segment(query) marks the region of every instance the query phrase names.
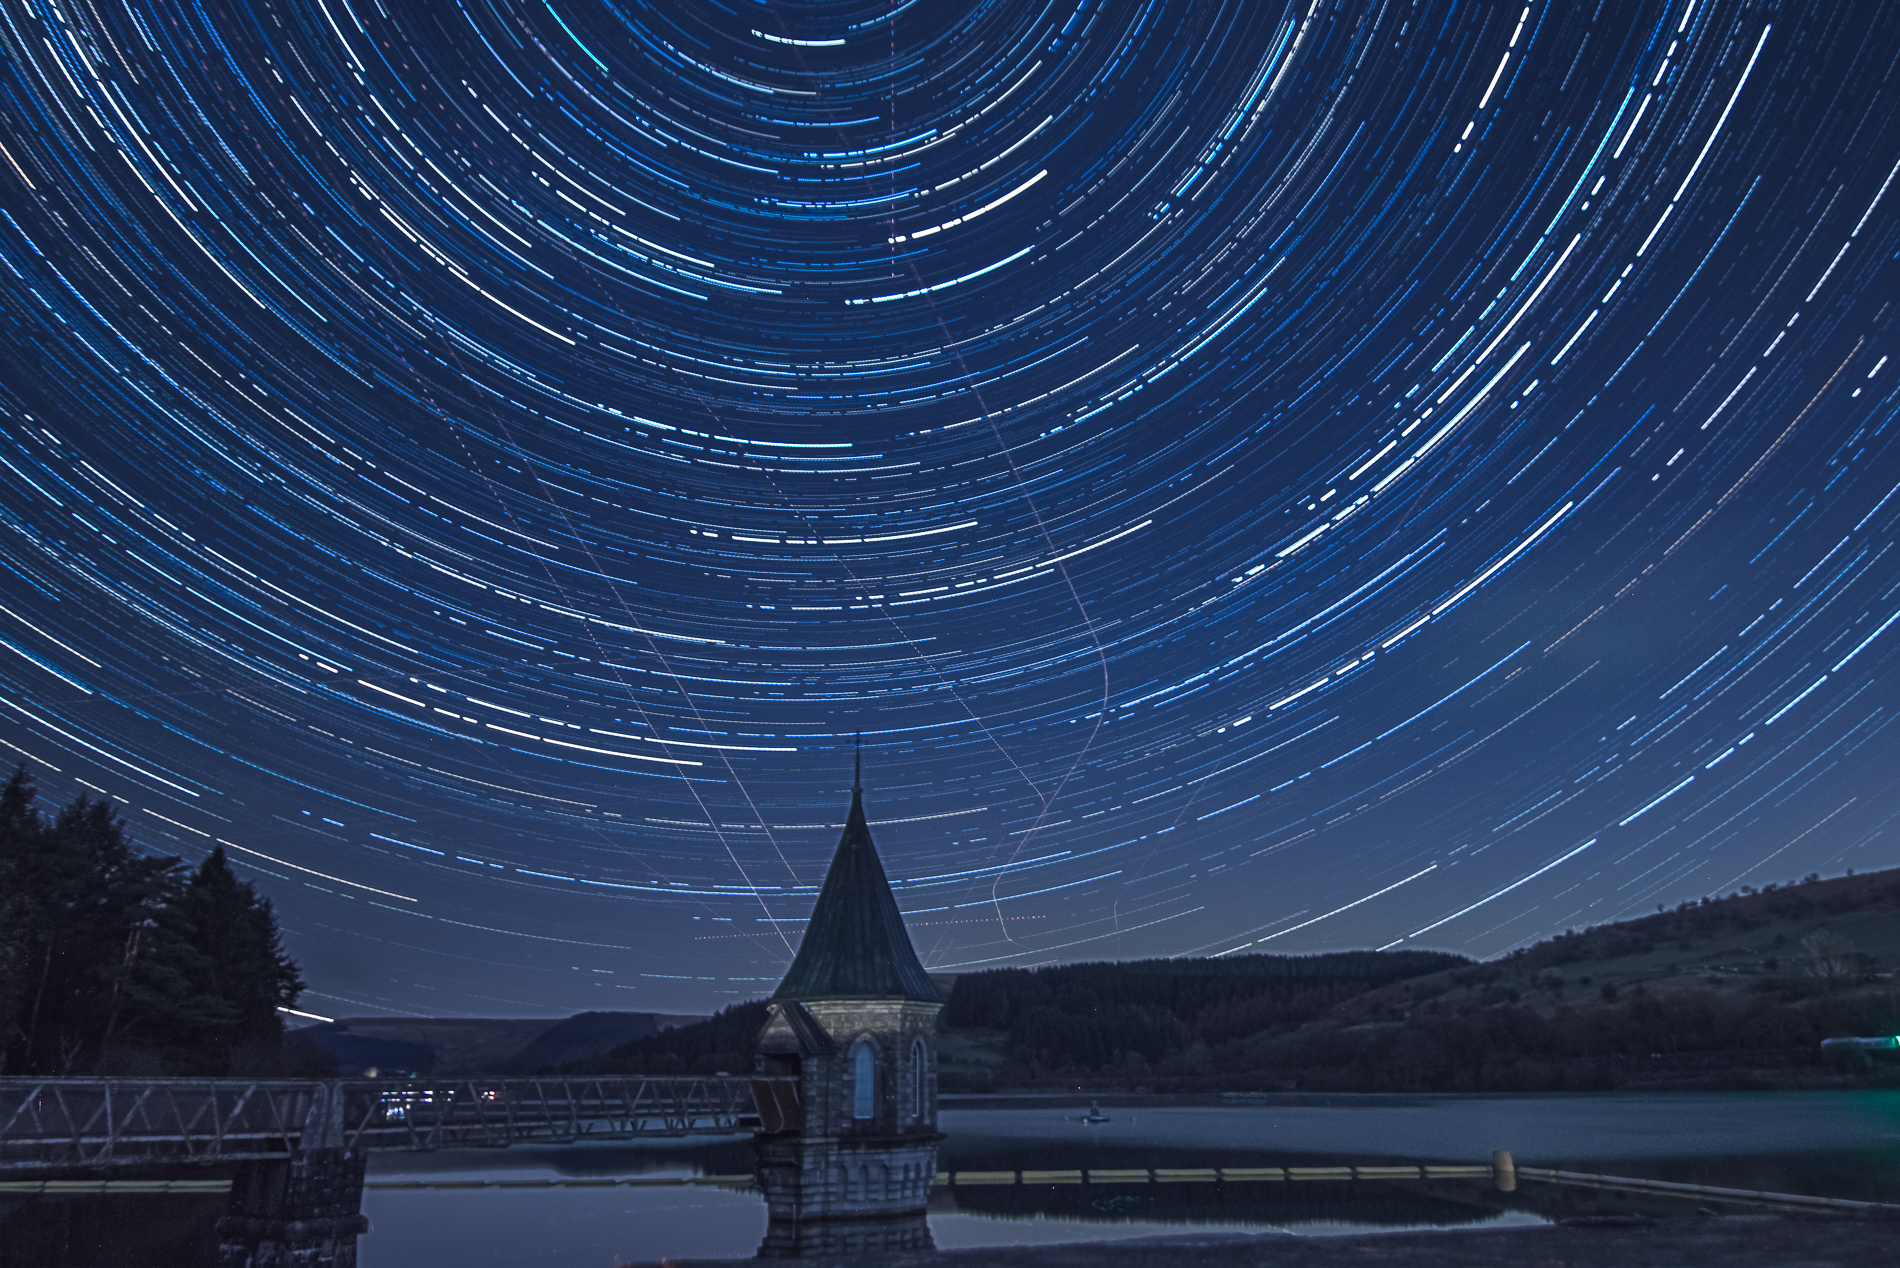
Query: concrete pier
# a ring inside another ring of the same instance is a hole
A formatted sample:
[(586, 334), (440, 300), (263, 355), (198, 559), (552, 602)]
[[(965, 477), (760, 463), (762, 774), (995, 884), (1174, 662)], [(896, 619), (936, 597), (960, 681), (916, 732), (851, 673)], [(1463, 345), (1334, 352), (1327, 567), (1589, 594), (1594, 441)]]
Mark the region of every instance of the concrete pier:
[(366, 1164), (365, 1151), (345, 1145), (343, 1095), (334, 1085), (321, 1085), (312, 1099), (300, 1138), (288, 1158), (241, 1162), (233, 1179), (228, 1213), (218, 1222), (219, 1268), (356, 1268), (356, 1237), (367, 1229), (367, 1219), (360, 1212)]
[(364, 1154), (338, 1149), (307, 1150), (286, 1161), (242, 1163), (234, 1180), (228, 1213), (218, 1221), (219, 1268), (356, 1268), (356, 1237), (367, 1230), (367, 1219), (359, 1212), (366, 1164)]

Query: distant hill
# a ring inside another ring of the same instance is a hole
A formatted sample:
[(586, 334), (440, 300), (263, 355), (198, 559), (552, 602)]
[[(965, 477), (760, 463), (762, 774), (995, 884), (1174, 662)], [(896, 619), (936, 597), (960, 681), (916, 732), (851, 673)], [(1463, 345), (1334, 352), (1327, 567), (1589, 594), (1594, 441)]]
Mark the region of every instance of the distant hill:
[(663, 1014), (622, 1012), (585, 1012), (565, 1019), (423, 1018), (351, 1018), (299, 1028), (291, 1033), (293, 1041), (325, 1054), (343, 1077), (359, 1076), (374, 1068), (379, 1074), (493, 1075), (528, 1074), (595, 1057), (616, 1046), (700, 1018)]
[[(943, 1086), (950, 1091), (996, 1087), (995, 1061), (966, 1042), (969, 1035), (1000, 1032), (1004, 1048), (1030, 1045), (1045, 1065), (1094, 1069), (1120, 1065), (1130, 1051), (1151, 1062), (1183, 1045), (1257, 1031), (1262, 1025), (1304, 1020), (1321, 1015), (1332, 1005), (1386, 984), (1472, 962), (1463, 957), (1433, 952), (1356, 952), (1305, 957), (1271, 956), (1082, 964), (1030, 970), (1005, 969), (938, 979), (949, 995), (942, 1017)], [(706, 1074), (750, 1070), (752, 1045), (766, 1015), (763, 1000), (730, 1007), (707, 1021), (627, 1043), (575, 1069), (596, 1073)]]
[[(1818, 1044), (1827, 1037), (1900, 1034), (1900, 870), (1741, 890), (1632, 920), (1571, 932), (1495, 960), (1434, 973), (1364, 992), (1297, 1026), (1274, 1026), (1201, 1049), (1180, 1049), (1158, 1062), (1145, 1084), (1174, 1088), (1450, 1091), (1821, 1085), (1853, 1081), (1900, 1086), (1900, 1069), (1876, 1068), (1852, 1079), (1822, 1066)], [(1000, 1081), (1031, 1086), (1053, 1073), (1024, 1068), (1007, 1052), (992, 1055)]]
[(564, 1066), (562, 1072), (587, 1074), (708, 1075), (722, 1073), (744, 1074), (751, 1070), (753, 1045), (766, 1019), (767, 1002), (762, 1000), (733, 1004), (711, 1017), (622, 1044), (605, 1053)]
[(326, 1061), (335, 1077), (400, 1077), (433, 1072), (438, 1064), (438, 1054), (431, 1045), (403, 1040), (356, 1034), (347, 1021), (333, 1021), (294, 1029), (286, 1032), (285, 1049), (313, 1054), (317, 1060)]
[[(1419, 951), (1161, 960), (994, 970), (936, 978), (947, 994), (939, 1038), (942, 1087), (949, 1092), (1030, 1089), (1445, 1091), (1900, 1084), (1900, 1067), (1843, 1075), (1820, 1064), (1819, 1042), (1832, 1036), (1900, 1034), (1900, 870), (1768, 886), (1559, 936), (1489, 962)], [(641, 1036), (565, 1067), (585, 1073), (706, 1074), (747, 1071), (766, 1007), (763, 1000), (731, 1006), (712, 1018)]]
[(1275, 1028), (1289, 1028), (1322, 1016), (1338, 1004), (1389, 984), (1474, 964), (1464, 956), (1422, 951), (1382, 952), (1365, 951), (1307, 956), (1268, 956), (1084, 963), (1033, 969), (998, 969), (959, 977), (942, 1013), (941, 1078), (945, 1090), (984, 1090), (995, 1086), (1039, 1081), (1044, 1075), (1117, 1072), (1141, 1076), (1171, 1056)]

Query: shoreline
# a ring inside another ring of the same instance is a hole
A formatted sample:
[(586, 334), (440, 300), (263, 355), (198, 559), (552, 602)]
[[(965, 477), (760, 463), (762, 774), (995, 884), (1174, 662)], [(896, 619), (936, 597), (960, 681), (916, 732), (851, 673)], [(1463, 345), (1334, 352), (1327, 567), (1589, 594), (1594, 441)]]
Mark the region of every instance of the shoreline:
[(1684, 1094), (1841, 1093), (1900, 1090), (1900, 1083), (1791, 1084), (1776, 1086), (1631, 1086), (1595, 1089), (1363, 1091), (1306, 1089), (1272, 1090), (1173, 1089), (1149, 1087), (1119, 1088), (1011, 1088), (980, 1092), (942, 1093), (939, 1106), (945, 1110), (1084, 1107), (1091, 1101), (1120, 1104), (1195, 1105), (1236, 1107), (1323, 1104), (1343, 1099), (1361, 1105), (1415, 1103), (1424, 1100), (1506, 1100), (1532, 1098), (1601, 1098)]
[[(1281, 1233), (1164, 1236), (1128, 1240), (970, 1248), (866, 1255), (823, 1254), (800, 1257), (814, 1268), (1148, 1268), (1175, 1268), (1190, 1253), (1197, 1268), (1526, 1268), (1705, 1268), (1716, 1263), (1744, 1264), (1752, 1268), (1859, 1268), (1890, 1260), (1900, 1224), (1900, 1205), (1854, 1216), (1763, 1213), (1697, 1215), (1656, 1221), (1621, 1217), (1524, 1227), (1312, 1236)], [(683, 1259), (659, 1261), (663, 1268), (727, 1268), (756, 1259)]]
[(1704, 1092), (1839, 1092), (1900, 1090), (1900, 1062), (1864, 1072), (1835, 1071), (1816, 1066), (1794, 1072), (1742, 1068), (1684, 1073), (1678, 1076), (1633, 1079), (1606, 1086), (1571, 1087), (1397, 1088), (1222, 1086), (1214, 1080), (1130, 1083), (1084, 1080), (1079, 1083), (1032, 1083), (976, 1089), (943, 1090), (940, 1097), (944, 1104), (1025, 1098), (1192, 1097), (1248, 1102), (1348, 1096), (1357, 1098), (1478, 1097), (1644, 1094)]

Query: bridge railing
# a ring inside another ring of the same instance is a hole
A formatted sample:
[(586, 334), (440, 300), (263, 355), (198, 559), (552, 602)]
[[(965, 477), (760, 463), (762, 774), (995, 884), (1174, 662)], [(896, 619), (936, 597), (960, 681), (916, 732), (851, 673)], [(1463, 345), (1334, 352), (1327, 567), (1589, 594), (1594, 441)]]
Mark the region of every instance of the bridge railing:
[(759, 1122), (751, 1078), (632, 1077), (295, 1081), (285, 1080), (57, 1078), (0, 1080), (0, 1173), (192, 1162), (238, 1161), (287, 1157), (300, 1146), (411, 1150), (744, 1132)]
[(708, 1078), (549, 1078), (428, 1080), (399, 1084), (351, 1082), (341, 1083), (343, 1144), (353, 1148), (425, 1150), (447, 1147), (499, 1147), (517, 1143), (615, 1139), (748, 1131), (757, 1125), (758, 1115), (750, 1079)]

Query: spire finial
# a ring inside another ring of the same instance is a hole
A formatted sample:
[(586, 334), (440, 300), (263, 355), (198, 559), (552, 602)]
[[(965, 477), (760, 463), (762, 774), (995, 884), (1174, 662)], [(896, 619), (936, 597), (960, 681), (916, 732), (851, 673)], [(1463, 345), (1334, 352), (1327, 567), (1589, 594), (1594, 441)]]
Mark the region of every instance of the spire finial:
[(861, 731), (856, 735), (854, 751), (854, 784), (853, 788), (854, 794), (862, 792), (861, 783), (861, 760), (862, 740)]

